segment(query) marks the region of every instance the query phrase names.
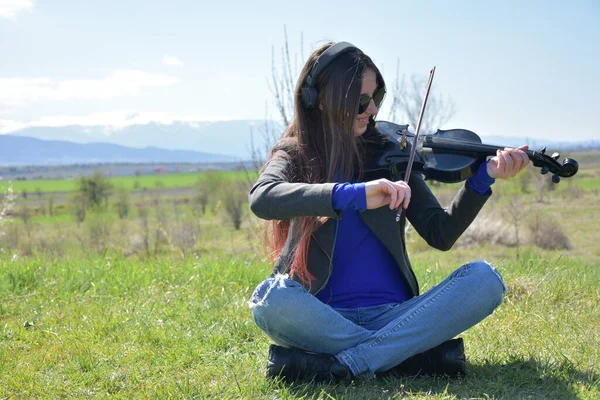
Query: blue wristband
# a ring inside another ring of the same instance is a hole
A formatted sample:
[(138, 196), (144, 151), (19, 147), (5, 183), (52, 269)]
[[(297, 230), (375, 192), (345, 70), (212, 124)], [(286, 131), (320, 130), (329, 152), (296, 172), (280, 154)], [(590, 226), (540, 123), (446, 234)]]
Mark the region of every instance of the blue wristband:
[(485, 195), (489, 194), (491, 187), (496, 180), (488, 175), (487, 170), (487, 162), (484, 163), (481, 163), (476, 173), (467, 180), (469, 187), (479, 194), (481, 195)]
[(332, 203), (334, 209), (338, 211), (342, 211), (349, 207), (359, 211), (366, 211), (366, 192), (364, 183), (357, 183), (353, 184), (349, 183), (342, 183), (334, 185)]

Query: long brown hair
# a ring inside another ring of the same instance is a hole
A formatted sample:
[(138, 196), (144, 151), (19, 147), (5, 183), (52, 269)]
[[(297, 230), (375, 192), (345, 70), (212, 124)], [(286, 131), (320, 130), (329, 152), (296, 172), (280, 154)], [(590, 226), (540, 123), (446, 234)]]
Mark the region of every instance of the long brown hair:
[[(363, 167), (360, 138), (356, 138), (354, 132), (354, 124), (357, 114), (364, 70), (371, 69), (376, 73), (378, 87), (384, 87), (385, 83), (380, 72), (369, 57), (356, 48), (339, 55), (315, 77), (318, 94), (318, 106), (311, 109), (304, 108), (301, 99), (301, 90), (305, 83), (306, 79), (318, 57), (334, 43), (327, 43), (313, 52), (302, 69), (295, 90), (294, 117), (279, 141), (273, 148), (270, 154), (270, 158), (274, 157), (278, 150), (284, 150), (294, 167), (292, 181), (310, 183), (339, 182), (348, 182), (360, 177)], [(307, 259), (311, 235), (328, 219), (316, 217), (298, 217), (296, 223), (300, 227), (296, 233), (301, 235), (290, 270), (290, 274), (309, 284), (313, 277), (308, 270)], [(279, 257), (289, 234), (290, 220), (280, 221), (266, 221), (266, 238), (273, 261)], [(363, 136), (370, 135), (375, 129), (375, 122), (371, 116), (367, 131)]]

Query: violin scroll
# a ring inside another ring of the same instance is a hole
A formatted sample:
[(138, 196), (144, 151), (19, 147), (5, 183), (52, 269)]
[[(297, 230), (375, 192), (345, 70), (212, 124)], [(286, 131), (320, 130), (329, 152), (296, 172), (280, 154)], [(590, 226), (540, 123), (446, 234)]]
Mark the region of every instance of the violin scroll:
[(559, 184), (561, 176), (566, 178), (573, 176), (578, 172), (578, 163), (576, 160), (569, 158), (565, 158), (562, 163), (562, 164), (558, 162), (560, 155), (557, 151), (550, 156), (546, 155), (546, 148), (545, 146), (538, 151), (526, 151), (526, 152), (534, 166), (541, 168), (541, 174), (546, 174), (551, 171), (552, 175), (552, 181)]

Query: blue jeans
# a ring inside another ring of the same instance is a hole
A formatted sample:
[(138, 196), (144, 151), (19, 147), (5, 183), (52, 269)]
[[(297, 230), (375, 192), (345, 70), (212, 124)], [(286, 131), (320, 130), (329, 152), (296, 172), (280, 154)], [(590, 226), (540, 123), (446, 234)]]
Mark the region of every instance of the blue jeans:
[(492, 313), (501, 302), (506, 286), (496, 269), (483, 260), (462, 265), (443, 281), (425, 293), (402, 303), (386, 304), (354, 309), (335, 309), (323, 303), (310, 293), (300, 284), (283, 274), (267, 279), (258, 285), (249, 302), (255, 322), (276, 344), (287, 347), (294, 347), (307, 351), (334, 355), (340, 362), (349, 367), (354, 375), (369, 376), (392, 368), (408, 358), (443, 343), (476, 324)]

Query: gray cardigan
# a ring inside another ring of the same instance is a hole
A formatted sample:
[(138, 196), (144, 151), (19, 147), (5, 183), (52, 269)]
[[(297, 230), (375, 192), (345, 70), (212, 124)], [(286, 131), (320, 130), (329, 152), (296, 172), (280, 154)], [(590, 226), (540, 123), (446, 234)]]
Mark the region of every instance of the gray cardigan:
[[(291, 181), (292, 166), (288, 156), (280, 150), (263, 168), (257, 181), (250, 190), (249, 197), (250, 208), (259, 218), (271, 220), (291, 220), (288, 237), (280, 256), (275, 264), (273, 273), (288, 273), (301, 235), (298, 231), (296, 217), (309, 216), (330, 217), (313, 235), (308, 254), (308, 270), (316, 278), (308, 284), (299, 281), (313, 294), (319, 292), (326, 284), (331, 274), (333, 252), (337, 233), (338, 221), (341, 216), (332, 206), (332, 194), (335, 183), (311, 184)], [(472, 222), (489, 197), (480, 195), (469, 188), (466, 181), (447, 209), (443, 209), (419, 173), (412, 173), (409, 182), (411, 189), (411, 201), (406, 213), (407, 218), (416, 230), (432, 247), (442, 250), (448, 250)], [(404, 219), (399, 222), (395, 222), (395, 211), (386, 206), (375, 209), (363, 211), (360, 215), (364, 222), (391, 253), (398, 267), (405, 278), (413, 296), (419, 295), (419, 287), (406, 252), (404, 232)]]

